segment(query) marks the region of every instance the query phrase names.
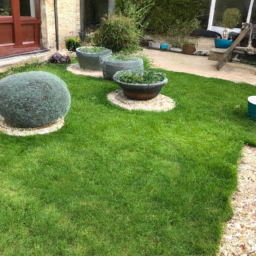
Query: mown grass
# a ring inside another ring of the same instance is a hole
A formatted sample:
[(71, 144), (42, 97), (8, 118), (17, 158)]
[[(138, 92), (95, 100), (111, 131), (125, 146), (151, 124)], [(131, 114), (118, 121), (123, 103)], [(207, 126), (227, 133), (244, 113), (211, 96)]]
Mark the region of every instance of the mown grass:
[(20, 255), (101, 255), (153, 255), (215, 255), (218, 249), (221, 237), (223, 223), (233, 215), (229, 200), (237, 185), (237, 163), (244, 143), (256, 144), (256, 122), (247, 116), (247, 97), (256, 94), (256, 88), (251, 85), (201, 77), (182, 73), (166, 72), (169, 82), (161, 92), (177, 101), (177, 108), (168, 112), (159, 112), (129, 111), (114, 105), (107, 100), (106, 95), (119, 87), (113, 82), (72, 74), (66, 71), (64, 66), (51, 64), (38, 69), (58, 75), (67, 83), (72, 99), (72, 107), (65, 119), (66, 123), (62, 129), (55, 133), (25, 137), (13, 137), (0, 133), (0, 204), (0, 254), (4, 256)]

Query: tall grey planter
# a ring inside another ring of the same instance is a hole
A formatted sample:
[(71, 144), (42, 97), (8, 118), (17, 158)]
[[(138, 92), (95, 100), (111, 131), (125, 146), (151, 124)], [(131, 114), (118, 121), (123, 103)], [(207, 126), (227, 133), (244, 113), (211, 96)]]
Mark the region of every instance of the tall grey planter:
[(114, 59), (116, 58), (111, 56), (109, 57), (100, 57), (100, 60), (103, 72), (104, 79), (110, 80), (114, 80), (113, 79), (114, 74), (118, 71), (124, 70), (139, 69), (143, 70), (143, 61), (141, 58), (137, 57), (128, 57), (123, 60)]
[(100, 59), (100, 57), (104, 57), (109, 56), (112, 54), (112, 50), (106, 48), (101, 52), (92, 53), (88, 53), (81, 51), (81, 49), (86, 48), (94, 48), (89, 46), (88, 46), (86, 47), (80, 47), (76, 49), (76, 53), (79, 64), (82, 69), (93, 70), (101, 70)]

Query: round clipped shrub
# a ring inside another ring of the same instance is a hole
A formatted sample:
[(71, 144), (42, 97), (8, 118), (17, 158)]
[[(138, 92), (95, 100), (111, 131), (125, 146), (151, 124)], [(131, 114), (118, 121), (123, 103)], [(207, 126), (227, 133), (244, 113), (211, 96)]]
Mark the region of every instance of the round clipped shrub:
[(0, 80), (0, 113), (4, 118), (6, 124), (14, 127), (27, 128), (33, 128), (43, 126), (53, 122), (67, 114), (70, 108), (71, 102), (70, 94), (64, 81), (55, 75), (47, 72), (37, 71), (30, 72), (25, 72), (8, 76)]

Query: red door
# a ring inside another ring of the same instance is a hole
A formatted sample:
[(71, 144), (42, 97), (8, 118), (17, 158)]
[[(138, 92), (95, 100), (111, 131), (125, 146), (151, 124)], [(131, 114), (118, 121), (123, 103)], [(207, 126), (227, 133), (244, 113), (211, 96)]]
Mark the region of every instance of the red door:
[(40, 26), (41, 22), (40, 17), (40, 0), (0, 0), (0, 57), (21, 53), (32, 51), (40, 49)]

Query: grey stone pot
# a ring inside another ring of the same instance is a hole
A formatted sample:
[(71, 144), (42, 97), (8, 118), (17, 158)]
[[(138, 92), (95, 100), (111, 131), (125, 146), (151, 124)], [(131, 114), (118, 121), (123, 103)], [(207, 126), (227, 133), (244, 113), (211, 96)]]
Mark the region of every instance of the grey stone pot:
[(112, 54), (112, 50), (105, 48), (104, 49), (102, 52), (92, 53), (87, 53), (80, 50), (83, 48), (92, 48), (94, 47), (87, 46), (85, 47), (80, 47), (76, 49), (76, 53), (79, 64), (82, 69), (93, 70), (101, 70), (100, 59), (98, 59), (102, 56), (109, 56)]
[[(168, 81), (166, 77), (163, 81), (152, 84), (139, 84), (125, 83), (120, 81), (120, 77), (123, 73), (124, 72), (131, 72), (135, 70), (131, 70), (127, 71), (128, 70), (124, 71), (118, 71), (113, 77), (114, 81), (123, 89), (124, 93), (125, 96), (131, 99), (142, 100), (146, 100), (151, 99), (157, 96), (160, 92), (162, 88)], [(161, 72), (157, 72), (155, 73), (159, 73)]]
[(110, 80), (114, 80), (113, 79), (114, 74), (118, 71), (124, 70), (139, 69), (143, 70), (143, 61), (141, 58), (137, 57), (127, 57), (126, 60), (118, 60), (111, 56), (106, 57), (104, 56), (105, 57), (100, 57), (100, 62), (102, 67), (104, 79)]

